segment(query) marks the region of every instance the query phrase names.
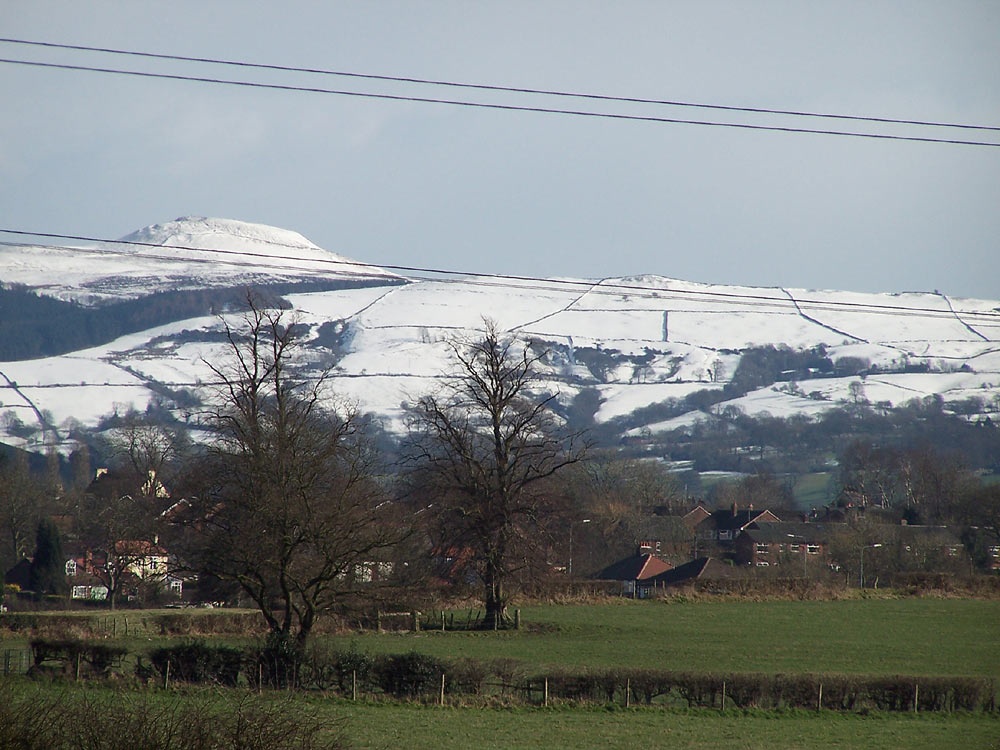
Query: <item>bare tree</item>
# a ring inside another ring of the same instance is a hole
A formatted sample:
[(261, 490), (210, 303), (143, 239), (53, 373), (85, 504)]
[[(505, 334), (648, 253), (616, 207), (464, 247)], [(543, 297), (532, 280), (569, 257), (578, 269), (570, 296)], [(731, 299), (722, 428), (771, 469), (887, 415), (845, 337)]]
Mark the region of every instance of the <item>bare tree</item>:
[(561, 434), (550, 408), (556, 396), (537, 391), (536, 365), (542, 357), (514, 337), (503, 336), (493, 321), (487, 321), (482, 337), (468, 344), (455, 341), (450, 344), (456, 367), (450, 384), (440, 394), (424, 396), (413, 410), (408, 458), (414, 462), (413, 480), (430, 501), (438, 545), (469, 552), (483, 588), (486, 628), (497, 628), (509, 625), (508, 605), (514, 586), (535, 572), (551, 547), (564, 492), (552, 481), (562, 470), (581, 459), (586, 447), (579, 433)]
[(9, 567), (29, 554), (34, 528), (46, 498), (45, 483), (30, 471), (26, 452), (18, 452), (8, 456), (0, 456), (0, 525), (3, 535), (0, 539), (0, 561), (4, 561)]
[(567, 536), (567, 547), (576, 534), (574, 571), (582, 572), (602, 567), (635, 551), (638, 543), (646, 539), (649, 520), (661, 515), (680, 515), (687, 510), (683, 487), (676, 477), (660, 461), (617, 457), (613, 451), (592, 454), (587, 461), (576, 466), (564, 480), (568, 481), (575, 501), (576, 515)]
[(90, 555), (85, 566), (108, 588), (107, 603), (114, 610), (130, 582), (138, 583), (136, 572), (151, 555), (156, 539), (156, 518), (166, 499), (147, 496), (140, 476), (130, 473), (104, 473), (94, 481), (82, 496), (80, 505), (76, 510), (76, 528)]
[(169, 469), (176, 463), (184, 451), (185, 437), (179, 431), (151, 419), (131, 409), (121, 419), (119, 425), (112, 430), (108, 440), (111, 455), (124, 469), (145, 480), (142, 489), (150, 496), (163, 491), (163, 484), (168, 478)]
[(207, 575), (236, 585), (262, 612), (277, 648), (293, 655), (302, 648), (320, 615), (331, 611), (349, 595), (367, 589), (389, 574), (385, 562), (390, 549), (402, 537), (402, 520), (377, 480), (374, 452), (369, 449), (361, 421), (350, 411), (337, 413), (325, 407), (324, 379), (295, 373), (298, 346), (295, 322), (284, 310), (267, 308), (250, 294), (240, 328), (224, 327), (230, 355), (225, 363), (207, 362), (221, 385), (209, 422), (217, 432), (215, 441), (189, 487), (186, 542), (191, 564)]

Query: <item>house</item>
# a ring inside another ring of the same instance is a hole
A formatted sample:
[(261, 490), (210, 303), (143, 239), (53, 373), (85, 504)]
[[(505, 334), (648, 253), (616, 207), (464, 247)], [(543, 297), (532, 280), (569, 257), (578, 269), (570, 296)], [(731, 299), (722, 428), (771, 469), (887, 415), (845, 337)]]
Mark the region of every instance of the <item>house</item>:
[(31, 571), (32, 561), (27, 558), (23, 558), (4, 574), (4, 584), (10, 586), (16, 586), (21, 590), (30, 590), (31, 586)]
[(673, 568), (643, 582), (644, 587), (651, 591), (701, 582), (717, 580), (729, 580), (742, 577), (745, 571), (727, 562), (711, 557), (701, 557)]
[(113, 555), (121, 569), (133, 575), (140, 580), (165, 577), (168, 569), (169, 559), (168, 553), (154, 541), (138, 540), (120, 540), (113, 545)]
[(603, 569), (592, 577), (597, 580), (612, 581), (621, 583), (621, 590), (624, 595), (641, 598), (646, 590), (641, 583), (671, 569), (671, 564), (653, 555), (647, 547), (642, 547), (633, 555), (623, 559)]
[(799, 566), (788, 571), (793, 575), (808, 575), (809, 568), (819, 565), (826, 567), (830, 564), (830, 544), (835, 535), (846, 529), (846, 524), (826, 523), (777, 522), (773, 523), (752, 524), (741, 532), (733, 544), (734, 558), (737, 564), (755, 567)]
[(157, 477), (155, 471), (150, 470), (145, 477), (133, 472), (99, 468), (95, 473), (95, 477), (84, 492), (99, 498), (119, 497), (127, 495), (164, 499), (169, 498), (170, 494)]
[(736, 539), (743, 530), (752, 524), (780, 523), (781, 519), (769, 510), (755, 510), (751, 504), (745, 509), (741, 509), (734, 503), (730, 509), (719, 509), (714, 511), (695, 526), (695, 536), (698, 541), (727, 548), (731, 548)]
[(682, 517), (683, 522), (694, 532), (698, 525), (707, 518), (711, 517), (712, 513), (705, 506), (701, 501)]
[(900, 569), (905, 570), (945, 570), (959, 566), (965, 569), (966, 553), (965, 547), (959, 537), (947, 526), (911, 525), (904, 522), (900, 525), (893, 527), (892, 533), (886, 535), (885, 546), (894, 547)]
[(71, 598), (75, 600), (92, 601), (105, 601), (109, 595), (109, 590), (101, 574), (107, 564), (106, 555), (102, 552), (95, 552), (84, 545), (70, 543), (67, 547), (69, 555), (65, 562), (65, 572), (69, 586)]
[(690, 560), (694, 542), (694, 529), (682, 516), (649, 516), (638, 521), (635, 527), (639, 548), (668, 561), (672, 560), (676, 562)]
[(115, 591), (129, 592), (130, 597), (143, 585), (152, 585), (161, 587), (179, 598), (183, 592), (183, 582), (181, 578), (169, 574), (169, 553), (155, 541), (141, 540), (121, 540), (114, 543), (110, 554), (104, 550), (94, 549), (82, 544), (69, 545), (70, 554), (65, 563), (65, 570), (70, 586), (71, 598), (82, 600), (106, 600), (114, 586)]

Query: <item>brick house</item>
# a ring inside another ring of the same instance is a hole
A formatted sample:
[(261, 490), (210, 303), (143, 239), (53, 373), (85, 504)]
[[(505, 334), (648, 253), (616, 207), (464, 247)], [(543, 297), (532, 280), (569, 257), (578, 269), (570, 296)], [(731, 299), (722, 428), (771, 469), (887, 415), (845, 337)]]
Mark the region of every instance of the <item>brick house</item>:
[(633, 555), (614, 563), (595, 574), (593, 578), (597, 580), (618, 582), (621, 586), (621, 593), (627, 596), (641, 598), (647, 589), (643, 582), (671, 569), (672, 565), (654, 555), (647, 548), (642, 547)]
[(808, 575), (809, 567), (820, 566), (826, 568), (831, 564), (830, 549), (831, 540), (845, 528), (846, 524), (830, 523), (777, 522), (751, 525), (741, 531), (733, 545), (734, 559), (737, 564), (755, 567), (771, 567), (778, 566), (789, 567), (792, 575)]
[(782, 520), (769, 510), (755, 510), (752, 505), (745, 509), (741, 509), (734, 503), (730, 509), (717, 509), (695, 525), (695, 537), (703, 551), (714, 549), (731, 550), (740, 533), (752, 524), (761, 525), (780, 522)]
[(725, 561), (710, 557), (701, 557), (678, 566), (642, 582), (643, 586), (649, 594), (658, 590), (703, 582), (738, 579), (745, 576), (745, 571)]

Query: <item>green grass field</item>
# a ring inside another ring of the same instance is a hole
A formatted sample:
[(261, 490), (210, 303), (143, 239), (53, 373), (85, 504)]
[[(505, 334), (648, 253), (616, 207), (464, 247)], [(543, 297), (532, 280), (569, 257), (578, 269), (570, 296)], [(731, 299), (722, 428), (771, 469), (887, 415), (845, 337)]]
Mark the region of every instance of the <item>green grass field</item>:
[(676, 670), (731, 672), (882, 674), (1000, 676), (1000, 601), (916, 598), (872, 599), (839, 601), (704, 601), (684, 603), (621, 600), (618, 604), (527, 607), (521, 611), (525, 629), (516, 633), (439, 632), (364, 634), (333, 638), (335, 646), (377, 653), (418, 651), (442, 657), (514, 658), (536, 666), (629, 666)]
[(444, 748), (598, 748), (630, 750), (637, 748), (683, 748), (689, 750), (853, 750), (905, 748), (909, 750), (985, 750), (1000, 748), (1000, 720), (995, 716), (935, 716), (889, 715), (865, 716), (830, 714), (719, 713), (706, 711), (683, 713), (652, 709), (606, 710), (591, 708), (510, 710), (425, 707), (413, 705), (342, 705), (333, 709), (346, 719), (345, 732), (356, 748), (384, 749), (402, 747), (412, 750), (440, 750)]
[[(0, 686), (0, 692), (8, 701), (33, 700), (64, 708), (103, 707), (103, 712), (82, 714), (80, 720), (90, 728), (103, 727), (102, 732), (83, 732), (80, 744), (65, 745), (80, 750), (144, 747), (139, 737), (114, 735), (116, 724), (151, 711), (168, 718), (195, 706), (229, 715), (240, 707), (258, 717), (265, 714), (299, 726), (297, 716), (320, 729), (306, 737), (313, 743), (300, 747), (321, 747), (335, 732), (357, 750), (442, 750), (446, 748), (562, 749), (597, 748), (632, 750), (637, 747), (700, 750), (851, 750), (890, 749), (925, 750), (995, 750), (1000, 747), (1000, 716), (993, 714), (850, 714), (798, 711), (792, 712), (632, 709), (580, 706), (541, 708), (478, 708), (425, 705), (417, 703), (359, 703), (312, 694), (291, 695), (283, 691), (249, 694), (242, 689), (181, 688), (176, 690), (121, 694), (121, 688), (66, 684), (33, 684), (22, 677)], [(268, 747), (251, 730), (244, 738), (251, 748)], [(0, 736), (9, 736), (2, 725), (4, 715), (15, 719), (24, 706), (9, 714), (0, 707)], [(299, 748), (301, 736), (281, 747)], [(184, 728), (175, 726), (172, 731), (184, 736)], [(150, 747), (171, 747), (162, 743)]]
[[(414, 650), (446, 658), (518, 658), (527, 668), (645, 666), (668, 670), (735, 672), (1000, 676), (1000, 601), (924, 598), (892, 598), (882, 591), (878, 597), (840, 601), (744, 601), (728, 600), (616, 601), (595, 605), (551, 605), (523, 607), (521, 632), (481, 633), (472, 632), (364, 633), (342, 636), (316, 636), (330, 645), (378, 653), (401, 653)], [(877, 748), (1000, 750), (1000, 714), (843, 714), (830, 711), (729, 711), (581, 706), (493, 708), (357, 702), (312, 694), (295, 697), (326, 716), (345, 720), (344, 730), (354, 747), (415, 750), (454, 747), (501, 748), (612, 748), (658, 747), (702, 749)], [(135, 635), (127, 643), (131, 649), (182, 639)], [(238, 702), (243, 691), (209, 691), (212, 700)], [(156, 694), (182, 702), (192, 690)], [(128, 614), (135, 627), (139, 614)], [(468, 613), (455, 612), (458, 621)]]

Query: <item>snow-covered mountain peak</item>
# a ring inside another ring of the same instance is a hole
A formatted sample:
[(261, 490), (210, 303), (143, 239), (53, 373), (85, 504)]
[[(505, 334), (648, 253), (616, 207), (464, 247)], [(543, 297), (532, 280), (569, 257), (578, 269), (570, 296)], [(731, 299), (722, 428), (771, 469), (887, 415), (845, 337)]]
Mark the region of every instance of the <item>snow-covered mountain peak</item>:
[(170, 222), (152, 225), (122, 237), (120, 242), (137, 243), (136, 252), (142, 253), (148, 245), (160, 246), (182, 254), (192, 251), (225, 251), (229, 253), (246, 253), (250, 255), (275, 257), (284, 260), (293, 259), (332, 261), (348, 261), (349, 259), (319, 247), (297, 232), (261, 224), (218, 218), (194, 217), (182, 217)]
[(117, 240), (76, 247), (36, 246), (0, 247), (0, 283), (25, 286), (43, 295), (87, 305), (101, 304), (124, 299), (135, 299), (162, 292), (214, 288), (311, 283), (341, 284), (400, 283), (402, 278), (391, 272), (323, 249), (296, 232), (264, 225), (220, 218), (185, 217), (146, 227)]

